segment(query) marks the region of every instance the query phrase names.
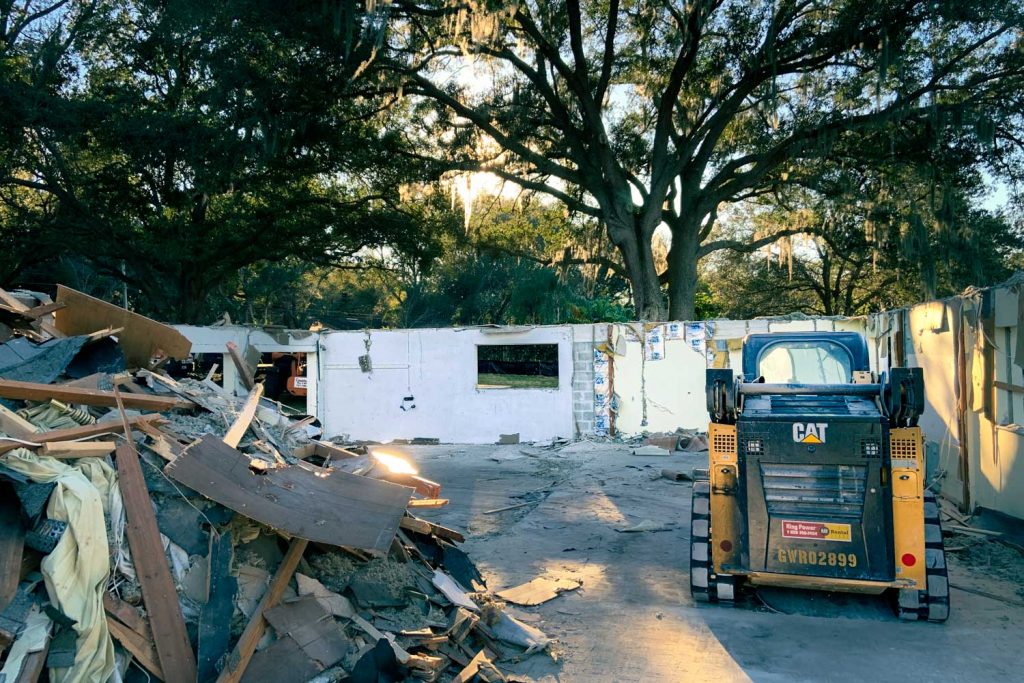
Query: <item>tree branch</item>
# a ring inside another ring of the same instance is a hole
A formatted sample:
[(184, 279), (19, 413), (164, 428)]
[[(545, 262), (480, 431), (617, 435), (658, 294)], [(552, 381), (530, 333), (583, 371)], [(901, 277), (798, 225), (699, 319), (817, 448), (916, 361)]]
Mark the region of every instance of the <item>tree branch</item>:
[(784, 237), (810, 232), (807, 228), (787, 228), (767, 236), (751, 241), (747, 241), (728, 239), (718, 240), (702, 245), (698, 251), (698, 258), (702, 258), (715, 251), (727, 249), (740, 253), (750, 253), (762, 247), (775, 242)]

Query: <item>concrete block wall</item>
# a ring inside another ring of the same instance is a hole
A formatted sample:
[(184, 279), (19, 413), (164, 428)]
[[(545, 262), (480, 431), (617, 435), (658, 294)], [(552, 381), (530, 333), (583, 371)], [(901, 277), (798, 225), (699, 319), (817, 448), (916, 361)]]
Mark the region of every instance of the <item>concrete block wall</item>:
[(573, 416), (577, 437), (594, 433), (595, 424), (594, 415), (594, 343), (590, 341), (573, 341)]

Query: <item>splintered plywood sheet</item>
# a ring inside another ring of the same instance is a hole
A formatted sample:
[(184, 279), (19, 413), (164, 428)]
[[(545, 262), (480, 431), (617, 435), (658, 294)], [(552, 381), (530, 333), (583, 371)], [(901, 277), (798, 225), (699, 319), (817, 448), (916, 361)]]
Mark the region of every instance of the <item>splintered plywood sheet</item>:
[(179, 360), (187, 357), (191, 349), (191, 342), (183, 335), (171, 327), (75, 290), (59, 285), (56, 300), (67, 305), (55, 313), (55, 327), (63, 333), (70, 336), (91, 334), (100, 330), (122, 328), (117, 336), (129, 367), (148, 367), (153, 356), (168, 356)]
[(302, 462), (291, 466), (266, 470), (264, 474), (255, 474), (249, 467), (249, 458), (212, 435), (206, 435), (165, 467), (165, 474), (207, 497), (245, 516), (303, 539), (333, 545), (383, 552), (389, 549), (407, 505), (413, 489), (336, 470), (325, 470)]
[(498, 596), (507, 601), (516, 604), (526, 606), (538, 605), (557, 597), (560, 592), (574, 590), (580, 587), (580, 582), (570, 579), (552, 579), (540, 577), (525, 584), (497, 592)]

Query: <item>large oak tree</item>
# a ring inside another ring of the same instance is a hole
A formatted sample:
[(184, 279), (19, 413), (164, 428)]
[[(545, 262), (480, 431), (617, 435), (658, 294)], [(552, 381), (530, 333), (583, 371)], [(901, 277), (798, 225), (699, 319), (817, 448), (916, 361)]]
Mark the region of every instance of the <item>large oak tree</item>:
[[(723, 205), (768, 195), (790, 181), (790, 170), (811, 160), (832, 159), (837, 143), (854, 155), (865, 131), (919, 136), (953, 127), (985, 141), (992, 156), (1017, 148), (1023, 66), (1021, 6), (1006, 0), (674, 0), (629, 1), (531, 0), (511, 4), (476, 0), (393, 0), (389, 9), (398, 29), (390, 33), (390, 67), (407, 79), (405, 92), (425, 104), (420, 127), (409, 132), (423, 153), (458, 169), (485, 169), (522, 186), (558, 197), (573, 210), (598, 218), (620, 254), (631, 284), (637, 316), (646, 319), (692, 319), (700, 259), (721, 249), (753, 250), (799, 229), (784, 226), (772, 234), (745, 241), (720, 235), (715, 223)], [(671, 229), (672, 243), (666, 272), (657, 272), (651, 239), (661, 223)], [(462, 75), (471, 67), (491, 74), (485, 84)], [(668, 307), (660, 286), (667, 281)]]

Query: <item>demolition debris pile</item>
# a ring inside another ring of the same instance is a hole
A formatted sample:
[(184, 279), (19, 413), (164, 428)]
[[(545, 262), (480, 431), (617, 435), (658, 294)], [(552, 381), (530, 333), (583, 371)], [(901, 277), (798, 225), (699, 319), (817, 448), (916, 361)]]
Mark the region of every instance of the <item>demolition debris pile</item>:
[(173, 379), (160, 370), (169, 360), (188, 356), (190, 342), (171, 328), (62, 286), (55, 302), (0, 291), (0, 650), (4, 654), (0, 681), (105, 681), (109, 680), (218, 681), (506, 681), (499, 662), (548, 648), (545, 634), (504, 612), (459, 544), (460, 533), (415, 516), (410, 510), (443, 506), (439, 485), (423, 478), (404, 459), (346, 449), (322, 440), (316, 422), (266, 399), (240, 354), (227, 350), (251, 390), (247, 397), (236, 397), (210, 379)]

